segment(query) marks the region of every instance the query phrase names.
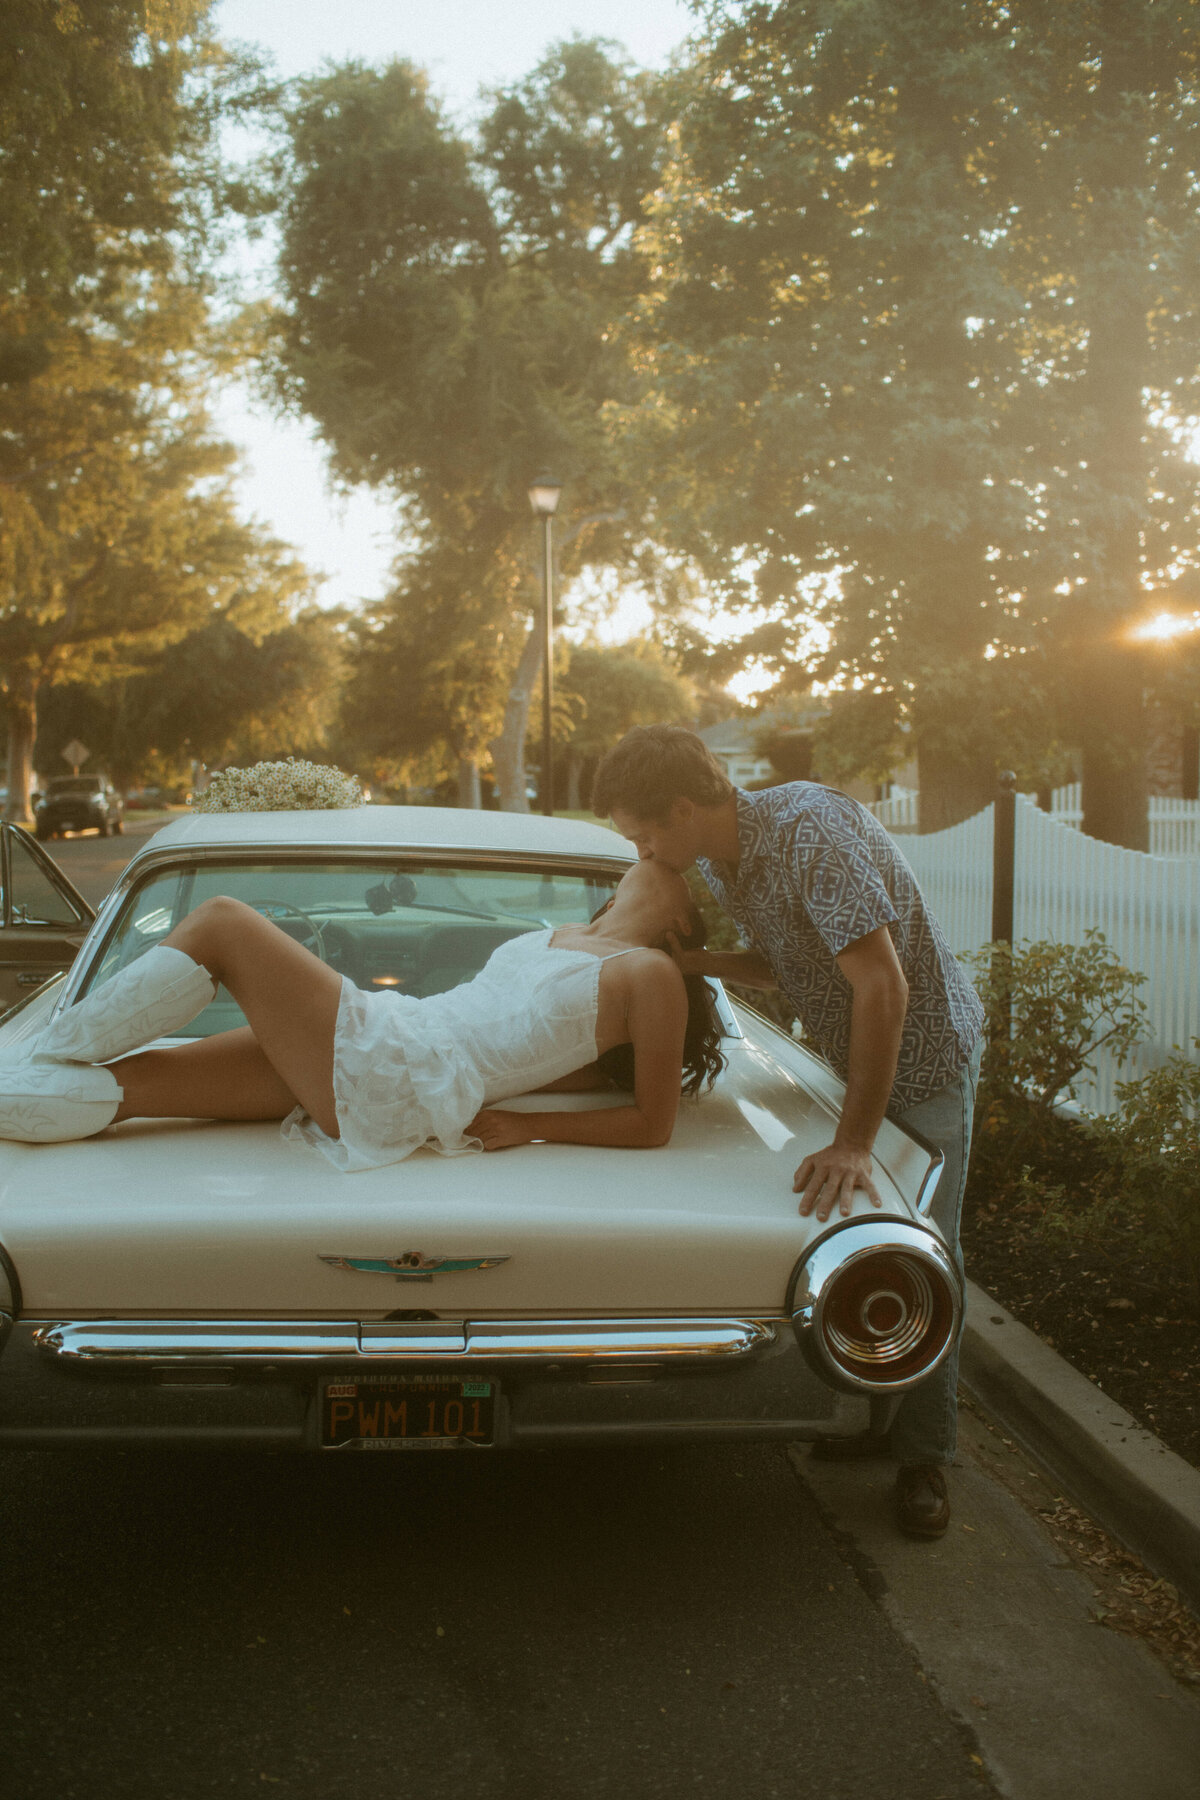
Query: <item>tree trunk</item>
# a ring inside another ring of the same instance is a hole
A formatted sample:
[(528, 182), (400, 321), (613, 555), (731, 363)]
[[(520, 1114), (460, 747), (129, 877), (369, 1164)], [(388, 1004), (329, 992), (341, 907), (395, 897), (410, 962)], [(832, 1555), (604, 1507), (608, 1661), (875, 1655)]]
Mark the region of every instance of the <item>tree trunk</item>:
[(1082, 493), (1090, 525), (1085, 584), (1069, 617), (1074, 630), (1068, 662), (1082, 759), (1083, 833), (1136, 850), (1148, 849), (1147, 728), (1141, 658), (1126, 633), (1144, 607), (1142, 529), (1146, 525), (1152, 474), (1147, 446), (1144, 391), (1150, 379), (1149, 296), (1144, 272), (1156, 253), (1143, 195), (1148, 153), (1141, 109), (1130, 105), (1130, 96), (1145, 90), (1138, 46), (1120, 9), (1100, 9), (1101, 76), (1090, 112), (1092, 139), (1081, 175), (1092, 196), (1088, 226), (1090, 261), (1078, 286), (1088, 333), (1086, 378), (1081, 385), (1080, 441), (1089, 484)]
[(462, 808), (479, 809), (482, 803), (478, 763), (470, 757), (460, 757), (457, 770), (458, 806)]
[(991, 762), (965, 760), (961, 753), (926, 739), (918, 744), (917, 757), (919, 793), (919, 829), (922, 834), (944, 830), (974, 815), (988, 805), (995, 796), (995, 770)]
[(583, 810), (581, 796), (581, 777), (583, 765), (583, 759), (578, 752), (568, 749), (566, 753), (566, 792), (565, 805), (567, 810), (577, 812)]
[(1147, 732), (1140, 656), (1119, 646), (1103, 649), (1082, 660), (1079, 671), (1087, 704), (1081, 731), (1083, 816), (1081, 829), (1086, 836), (1147, 853), (1149, 849)]
[(524, 755), (530, 709), (542, 659), (541, 635), (535, 625), (527, 636), (509, 692), (501, 734), (490, 745), (502, 810), (526, 813), (530, 810), (526, 789), (527, 781)]
[(33, 758), (37, 728), (37, 678), (32, 668), (23, 663), (10, 668), (5, 706), (8, 728), (8, 794), (4, 814), (7, 820), (32, 828), (34, 822), (29, 800), (33, 776)]

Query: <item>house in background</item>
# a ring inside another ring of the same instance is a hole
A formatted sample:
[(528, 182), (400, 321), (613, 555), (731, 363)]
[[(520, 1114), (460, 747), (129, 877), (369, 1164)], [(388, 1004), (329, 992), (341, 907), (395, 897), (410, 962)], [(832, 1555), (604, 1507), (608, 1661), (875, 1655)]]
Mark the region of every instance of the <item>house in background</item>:
[(700, 730), (698, 734), (712, 755), (722, 766), (729, 780), (736, 786), (744, 789), (756, 783), (781, 779), (769, 757), (755, 748), (755, 741), (762, 731), (761, 723), (753, 719), (734, 718), (715, 723)]
[[(792, 780), (824, 780), (820, 769), (814, 766), (812, 752), (812, 728), (824, 715), (824, 706), (816, 705), (807, 712), (773, 721), (770, 714), (726, 719), (701, 729), (698, 734), (735, 786), (745, 789), (773, 785)], [(909, 763), (896, 771), (892, 780), (883, 785), (866, 781), (840, 781), (830, 784), (866, 804), (897, 794), (906, 795), (915, 791), (916, 764)]]

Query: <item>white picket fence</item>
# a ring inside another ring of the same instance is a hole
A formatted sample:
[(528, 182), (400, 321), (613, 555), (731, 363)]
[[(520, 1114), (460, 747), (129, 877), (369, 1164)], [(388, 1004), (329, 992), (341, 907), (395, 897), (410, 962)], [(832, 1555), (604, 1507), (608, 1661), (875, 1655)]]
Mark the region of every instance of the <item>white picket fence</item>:
[[(1095, 1111), (1113, 1110), (1116, 1083), (1160, 1065), (1176, 1046), (1197, 1058), (1194, 1040), (1200, 1033), (1200, 858), (1145, 855), (1088, 838), (1068, 822), (1041, 812), (1031, 800), (1021, 796), (1016, 807), (1014, 939), (1082, 943), (1088, 927), (1100, 929), (1122, 962), (1148, 977), (1139, 994), (1147, 1008), (1148, 1040), (1122, 1070), (1103, 1051), (1097, 1060), (1097, 1079), (1079, 1091), (1079, 1102)], [(957, 955), (979, 949), (991, 937), (993, 806), (942, 833), (903, 835), (900, 845)]]
[[(1200, 801), (1154, 796), (1149, 800), (1149, 851), (1151, 855), (1169, 858), (1200, 856)], [(889, 831), (906, 834), (919, 831), (919, 794), (906, 793), (869, 804), (869, 809)], [(1082, 823), (1082, 791), (1080, 782), (1053, 789), (1050, 816), (1061, 824), (1080, 830)]]

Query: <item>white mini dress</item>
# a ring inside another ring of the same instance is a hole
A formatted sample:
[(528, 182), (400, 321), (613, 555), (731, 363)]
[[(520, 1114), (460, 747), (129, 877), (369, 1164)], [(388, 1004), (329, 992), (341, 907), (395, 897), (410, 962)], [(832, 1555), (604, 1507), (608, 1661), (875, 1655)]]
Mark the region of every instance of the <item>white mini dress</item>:
[(423, 999), (387, 990), (367, 993), (343, 978), (335, 1032), (333, 1082), (340, 1139), (332, 1139), (299, 1107), (282, 1122), (283, 1137), (315, 1147), (343, 1172), (387, 1165), (425, 1146), (447, 1156), (480, 1150), (480, 1142), (464, 1130), (481, 1107), (543, 1086), (594, 1061), (601, 964), (612, 958), (551, 946), (552, 929), (523, 933), (500, 945), (476, 977), (450, 990)]

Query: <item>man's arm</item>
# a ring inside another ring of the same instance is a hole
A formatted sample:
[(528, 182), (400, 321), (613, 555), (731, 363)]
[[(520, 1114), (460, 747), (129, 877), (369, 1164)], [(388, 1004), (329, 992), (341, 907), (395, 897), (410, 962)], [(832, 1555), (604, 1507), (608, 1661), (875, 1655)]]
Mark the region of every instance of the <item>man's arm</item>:
[(772, 988), (777, 985), (776, 978), (767, 960), (756, 951), (711, 952), (706, 950), (688, 951), (679, 947), (677, 939), (669, 935), (668, 947), (676, 964), (682, 973), (709, 976), (747, 987)]
[(841, 1117), (831, 1146), (804, 1159), (794, 1175), (793, 1191), (801, 1193), (800, 1215), (812, 1213), (823, 1223), (837, 1203), (843, 1217), (850, 1213), (855, 1188), (864, 1189), (875, 1207), (883, 1204), (871, 1178), (871, 1149), (888, 1104), (896, 1070), (909, 990), (887, 927), (881, 927), (846, 947), (835, 960), (853, 989), (847, 1082)]

